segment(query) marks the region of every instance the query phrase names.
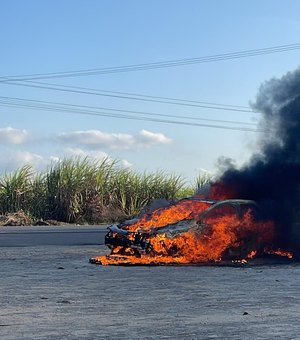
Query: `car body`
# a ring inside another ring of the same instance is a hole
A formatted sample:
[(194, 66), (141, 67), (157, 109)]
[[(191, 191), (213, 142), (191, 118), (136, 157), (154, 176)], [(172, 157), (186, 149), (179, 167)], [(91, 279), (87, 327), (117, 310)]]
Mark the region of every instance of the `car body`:
[[(205, 199), (198, 197), (190, 197), (179, 201), (173, 204), (179, 206), (183, 204), (192, 203), (189, 206), (192, 213), (187, 215), (187, 217), (174, 222), (158, 226), (155, 225), (155, 219), (151, 226), (143, 227), (143, 224), (139, 224), (140, 219), (136, 219), (132, 222), (127, 222), (110, 226), (105, 237), (105, 243), (111, 250), (111, 254), (141, 256), (149, 254), (151, 257), (154, 251), (153, 244), (153, 240), (161, 235), (171, 241), (191, 231), (198, 235), (209, 234), (209, 230), (213, 227), (217, 220), (232, 217), (236, 223), (244, 222), (245, 216), (250, 212), (252, 217), (256, 219), (259, 217), (259, 209), (257, 203), (251, 200), (239, 199), (215, 200)], [(232, 244), (223, 254), (224, 258), (237, 259), (245, 256), (254, 248), (253, 245), (257, 243), (258, 236), (256, 231), (248, 230), (242, 233), (238, 242)], [(151, 221), (151, 217), (159, 212), (163, 213), (165, 209), (170, 209), (170, 207), (165, 207), (154, 211), (148, 215), (147, 219)], [(263, 243), (259, 247), (255, 245), (256, 252), (263, 248)], [(170, 250), (168, 255), (172, 256)], [(195, 208), (193, 203), (196, 203)]]

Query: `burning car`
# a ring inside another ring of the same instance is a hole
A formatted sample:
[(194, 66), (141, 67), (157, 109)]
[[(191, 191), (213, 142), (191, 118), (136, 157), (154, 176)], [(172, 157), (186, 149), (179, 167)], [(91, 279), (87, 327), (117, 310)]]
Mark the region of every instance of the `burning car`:
[(192, 199), (207, 205), (207, 209), (199, 213), (199, 215), (192, 219), (187, 218), (174, 223), (169, 224), (160, 227), (154, 226), (150, 228), (142, 228), (135, 231), (131, 231), (126, 224), (120, 225), (113, 225), (108, 228), (109, 230), (105, 238), (105, 244), (114, 252), (117, 247), (119, 253), (123, 252), (126, 254), (128, 248), (132, 248), (131, 253), (137, 256), (150, 253), (154, 250), (150, 240), (158, 235), (164, 235), (169, 239), (173, 239), (178, 235), (190, 231), (194, 231), (198, 233), (203, 233), (205, 229), (209, 229), (212, 222), (218, 217), (228, 216), (232, 214), (238, 219), (242, 219), (246, 209), (257, 210), (257, 206), (254, 201), (244, 200), (232, 200), (216, 201), (212, 200)]
[(198, 197), (189, 197), (175, 203), (144, 214), (139, 218), (110, 226), (105, 237), (105, 243), (111, 251), (109, 255), (97, 257), (89, 260), (93, 263), (105, 264), (184, 264), (207, 263), (226, 261), (237, 261), (260, 256), (271, 251), (274, 237), (274, 224), (270, 221), (265, 221), (261, 219), (258, 205), (253, 200), (237, 199), (217, 200), (205, 199)]

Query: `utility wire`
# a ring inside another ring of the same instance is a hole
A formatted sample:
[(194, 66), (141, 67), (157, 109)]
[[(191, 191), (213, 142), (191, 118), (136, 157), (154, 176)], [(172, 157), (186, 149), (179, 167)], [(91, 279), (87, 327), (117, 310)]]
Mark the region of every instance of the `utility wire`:
[(31, 74), (8, 76), (0, 77), (0, 81), (5, 82), (9, 81), (8, 79), (16, 81), (34, 80), (41, 79), (62, 78), (71, 77), (86, 76), (106, 74), (126, 72), (150, 70), (161, 68), (166, 68), (190, 65), (211, 62), (229, 60), (250, 57), (292, 51), (300, 49), (300, 43), (293, 44), (283, 45), (257, 49), (213, 55), (210, 55), (202, 57), (190, 58), (148, 63), (128, 65), (123, 66), (100, 68), (70, 71)]
[(43, 107), (47, 108), (50, 104), (52, 108), (63, 109), (81, 109), (104, 110), (116, 112), (120, 112), (140, 115), (153, 116), (168, 118), (183, 119), (222, 123), (231, 124), (247, 125), (252, 126), (256, 126), (255, 123), (236, 121), (229, 120), (209, 119), (188, 116), (186, 115), (177, 115), (165, 114), (149, 112), (129, 110), (112, 108), (92, 106), (71, 104), (67, 103), (55, 102), (27, 99), (15, 97), (10, 97), (0, 96), (0, 103), (4, 104), (20, 106), (29, 107), (29, 105), (36, 106), (38, 105), (43, 108)]
[[(119, 118), (135, 120), (149, 121), (154, 122), (174, 124), (181, 125), (194, 126), (212, 128), (216, 128), (220, 129), (240, 131), (253, 132), (264, 132), (261, 130), (259, 130), (247, 128), (243, 128), (226, 126), (207, 124), (193, 123), (181, 121), (177, 121), (158, 119), (143, 117), (135, 117), (123, 115), (118, 115), (109, 113), (101, 112), (90, 112), (86, 111), (86, 112), (72, 110), (72, 111), (68, 110), (64, 110), (62, 111), (87, 115), (106, 117), (115, 118)], [(43, 108), (42, 110), (53, 111), (59, 111), (56, 109), (45, 109)], [(0, 105), (3, 106), (12, 107), (16, 107), (16, 105), (12, 105), (8, 104), (6, 105)], [(32, 109), (34, 109), (41, 110), (40, 108), (36, 108), (32, 107)], [(61, 111), (63, 110), (58, 110)]]
[(96, 110), (80, 108), (72, 107), (60, 107), (48, 105), (43, 105), (36, 103), (19, 103), (16, 101), (3, 100), (1, 106), (10, 107), (22, 108), (47, 111), (66, 112), (74, 114), (90, 115), (95, 116), (107, 117), (112, 118), (125, 119), (156, 122), (163, 123), (181, 125), (200, 127), (213, 128), (229, 130), (241, 131), (252, 132), (263, 132), (263, 130), (256, 129), (248, 127), (240, 127), (225, 125), (208, 124), (191, 122), (174, 120), (166, 119), (161, 119), (153, 117), (138, 116), (134, 116), (126, 114), (120, 114), (109, 112), (104, 112)]
[(129, 94), (121, 92), (105, 91), (97, 89), (88, 88), (55, 84), (40, 82), (33, 81), (19, 82), (10, 81), (5, 84), (11, 85), (22, 86), (26, 87), (64, 92), (82, 94), (100, 96), (130, 100), (159, 103), (175, 105), (210, 109), (240, 112), (254, 113), (257, 111), (254, 111), (250, 108), (234, 105), (212, 103), (208, 103), (196, 101), (192, 101), (181, 99), (171, 98), (165, 97), (147, 96), (141, 95)]
[(166, 103), (176, 102), (184, 103), (189, 103), (201, 105), (205, 105), (206, 108), (210, 108), (210, 106), (216, 106), (216, 108), (223, 107), (246, 109), (249, 111), (253, 112), (251, 108), (248, 106), (237, 105), (231, 104), (223, 104), (212, 102), (190, 100), (179, 98), (169, 97), (157, 96), (141, 94), (125, 92), (115, 91), (111, 91), (99, 89), (90, 88), (74, 86), (55, 84), (48, 83), (42, 82), (31, 82), (34, 83), (44, 85), (51, 85), (60, 87), (65, 88), (74, 89), (78, 89), (92, 91), (101, 93), (105, 93), (115, 95), (122, 95), (122, 97), (120, 98), (131, 99), (127, 96), (134, 97), (133, 99), (144, 98), (157, 99), (161, 100), (166, 101)]

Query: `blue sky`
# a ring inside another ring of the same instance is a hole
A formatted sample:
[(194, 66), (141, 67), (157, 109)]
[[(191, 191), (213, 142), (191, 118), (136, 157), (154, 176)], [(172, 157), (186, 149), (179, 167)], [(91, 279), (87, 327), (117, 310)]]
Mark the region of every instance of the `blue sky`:
[[(55, 0), (33, 1), (1, 0), (0, 4), (1, 54), (0, 77), (113, 67), (199, 57), (299, 43), (300, 29), (299, 19), (300, 2), (296, 0), (243, 0), (206, 0), (153, 0), (149, 1), (119, 0), (104, 1), (80, 0)], [(87, 115), (74, 112), (39, 110), (26, 106), (20, 107), (8, 106), (3, 97), (90, 106), (101, 108), (144, 112), (162, 115), (168, 115), (217, 120), (235, 121), (253, 124), (244, 126), (255, 128), (260, 115), (256, 113), (195, 107), (53, 90), (30, 87), (23, 81), (16, 85), (2, 81), (0, 104), (0, 172), (15, 170), (27, 162), (39, 170), (45, 168), (51, 161), (78, 155), (100, 159), (105, 156), (120, 160), (120, 165), (129, 166), (138, 171), (151, 171), (161, 170), (182, 175), (191, 180), (203, 169), (216, 173), (219, 157), (230, 158), (239, 165), (245, 162), (255, 150), (260, 133), (136, 120)], [(273, 77), (279, 77), (299, 66), (300, 49), (281, 53), (175, 67), (87, 76), (39, 80), (59, 85), (90, 88), (105, 91), (130, 93), (232, 105), (248, 106), (255, 98), (261, 84)], [(181, 121), (197, 122), (182, 117)], [(196, 122), (217, 125), (221, 123)]]

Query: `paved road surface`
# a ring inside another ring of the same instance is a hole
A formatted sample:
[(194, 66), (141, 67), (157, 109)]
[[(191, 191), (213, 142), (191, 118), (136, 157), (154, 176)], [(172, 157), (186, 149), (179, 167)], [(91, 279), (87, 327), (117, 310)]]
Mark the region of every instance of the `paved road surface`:
[(73, 227), (0, 227), (0, 340), (44, 340), (139, 339), (143, 340), (170, 339), (231, 339), (235, 340), (254, 339), (299, 339), (300, 329), (300, 268), (299, 264), (231, 268), (226, 267), (176, 266), (106, 267), (93, 265), (88, 262), (90, 257), (107, 253), (108, 249), (103, 245), (103, 239), (106, 229), (102, 226)]
[(104, 237), (107, 231), (105, 226), (63, 226), (65, 227), (55, 226), (48, 227), (42, 226), (14, 227), (9, 226), (7, 227), (0, 227), (0, 247), (11, 247), (32, 246), (55, 245), (63, 245), (67, 246), (80, 245), (100, 245), (104, 244)]
[(88, 262), (89, 257), (102, 254), (106, 251), (105, 246), (49, 246), (28, 247), (0, 247), (0, 340), (92, 340), (96, 339), (129, 340), (135, 339), (146, 340), (200, 340), (215, 339), (248, 340), (299, 339), (300, 331), (300, 268), (299, 264), (232, 268), (228, 267), (175, 266), (148, 267), (106, 267), (93, 265)]

